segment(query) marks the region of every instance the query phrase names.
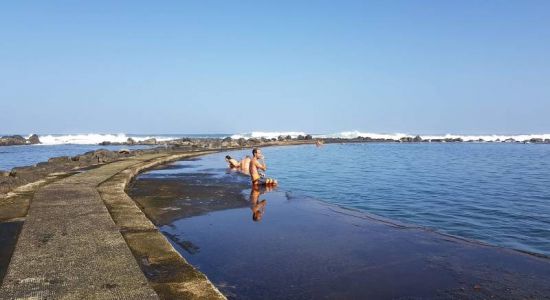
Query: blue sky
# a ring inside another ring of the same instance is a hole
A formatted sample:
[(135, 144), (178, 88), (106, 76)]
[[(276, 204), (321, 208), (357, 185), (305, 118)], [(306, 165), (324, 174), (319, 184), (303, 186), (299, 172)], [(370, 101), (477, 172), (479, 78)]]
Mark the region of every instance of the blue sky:
[(1, 133), (76, 133), (99, 132), (154, 133), (201, 133), (299, 130), (315, 133), (326, 133), (350, 130), (374, 132), (437, 133), (550, 133), (550, 1), (163, 1), (11, 1), (0, 4), (0, 129)]

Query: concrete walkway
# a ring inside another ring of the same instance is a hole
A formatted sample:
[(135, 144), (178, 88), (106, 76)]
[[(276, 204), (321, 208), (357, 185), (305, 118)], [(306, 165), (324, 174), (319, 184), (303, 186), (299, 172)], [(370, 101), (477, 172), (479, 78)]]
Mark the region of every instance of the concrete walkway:
[(151, 165), (151, 161), (163, 161), (177, 158), (177, 156), (165, 154), (147, 154), (108, 164), (68, 177), (42, 187), (35, 193), (0, 292), (0, 299), (89, 299), (158, 299), (158, 295), (148, 282), (120, 231), (120, 227), (114, 222), (98, 190), (99, 185), (126, 169), (143, 165)]

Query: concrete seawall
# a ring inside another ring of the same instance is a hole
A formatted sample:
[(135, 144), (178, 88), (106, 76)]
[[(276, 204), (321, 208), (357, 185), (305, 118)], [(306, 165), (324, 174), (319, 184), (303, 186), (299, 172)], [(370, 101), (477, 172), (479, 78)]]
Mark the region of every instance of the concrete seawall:
[(196, 298), (221, 299), (225, 298), (208, 280), (205, 276), (187, 263), (148, 219), (124, 191), (126, 185), (142, 170), (167, 162), (210, 152), (205, 151), (193, 153), (164, 153), (146, 154), (107, 164), (91, 170), (54, 181), (38, 188), (33, 194), (26, 218), (0, 291), (0, 299), (87, 299), (127, 299)]

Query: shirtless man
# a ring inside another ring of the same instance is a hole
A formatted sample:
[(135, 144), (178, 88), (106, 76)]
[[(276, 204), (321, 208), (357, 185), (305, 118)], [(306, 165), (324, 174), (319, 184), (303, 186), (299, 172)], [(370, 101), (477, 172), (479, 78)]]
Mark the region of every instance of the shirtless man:
[(239, 162), (235, 159), (228, 155), (225, 158), (226, 162), (228, 162), (229, 167), (232, 168), (239, 168), (241, 166)]
[(259, 185), (276, 185), (277, 181), (273, 179), (267, 178), (262, 178), (258, 170), (259, 169), (265, 171), (268, 169), (264, 161), (262, 165), (259, 160), (263, 160), (263, 156), (260, 149), (254, 148), (252, 151), (253, 156), (250, 162), (249, 168), (250, 174), (252, 181), (252, 185), (256, 186)]
[(240, 164), (241, 172), (242, 172), (247, 175), (249, 175), (249, 168), (251, 159), (249, 155), (247, 155), (241, 160)]

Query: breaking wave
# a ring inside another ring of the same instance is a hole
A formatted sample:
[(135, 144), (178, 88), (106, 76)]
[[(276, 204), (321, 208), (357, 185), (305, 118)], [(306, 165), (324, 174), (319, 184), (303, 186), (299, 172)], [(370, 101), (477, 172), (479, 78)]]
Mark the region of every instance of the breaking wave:
[(136, 141), (142, 141), (147, 139), (154, 138), (158, 141), (162, 141), (171, 140), (179, 137), (173, 136), (150, 136), (142, 135), (144, 136), (135, 135), (137, 136), (131, 135), (131, 136), (124, 134), (96, 134), (92, 133), (90, 134), (81, 134), (59, 135), (43, 135), (39, 136), (41, 143), (45, 145), (75, 144), (85, 145), (98, 144), (106, 141), (115, 143), (119, 143), (126, 142), (130, 137)]
[[(250, 133), (228, 134), (193, 134), (169, 135), (165, 134), (155, 135), (126, 134), (122, 133), (116, 134), (100, 134), (96, 133), (82, 134), (70, 134), (66, 135), (56, 134), (40, 135), (39, 138), (43, 145), (79, 144), (80, 145), (96, 145), (102, 142), (122, 143), (131, 138), (139, 142), (147, 139), (154, 138), (158, 141), (164, 141), (176, 139), (184, 137), (201, 138), (218, 138), (222, 139), (228, 137), (235, 139), (243, 138), (247, 139), (252, 138), (266, 138), (270, 139), (282, 136), (289, 136), (296, 138), (301, 135), (305, 137), (308, 133), (301, 131), (255, 131)], [(471, 135), (449, 134), (442, 135), (422, 134), (392, 133), (378, 133), (355, 131), (344, 131), (342, 132), (327, 134), (311, 134), (313, 138), (332, 138), (351, 139), (361, 137), (368, 137), (374, 139), (387, 139), (398, 140), (404, 137), (414, 137), (418, 135), (424, 140), (441, 139), (456, 139), (460, 138), (464, 141), (473, 141), (500, 142), (513, 140), (522, 142), (534, 139), (550, 140), (550, 134), (532, 134), (510, 135), (495, 134), (493, 135)]]

